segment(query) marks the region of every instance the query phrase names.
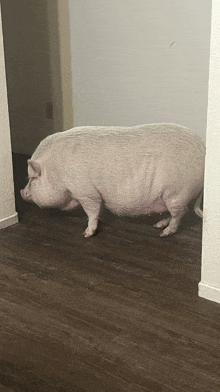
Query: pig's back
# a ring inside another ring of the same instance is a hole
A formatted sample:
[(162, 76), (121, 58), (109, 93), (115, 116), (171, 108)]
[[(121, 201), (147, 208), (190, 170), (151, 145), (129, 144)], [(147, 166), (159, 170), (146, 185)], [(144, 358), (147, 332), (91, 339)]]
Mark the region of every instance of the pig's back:
[(162, 123), (146, 124), (132, 127), (100, 126), (96, 126), (76, 127), (66, 131), (53, 134), (44, 139), (39, 145), (31, 158), (37, 158), (47, 153), (52, 149), (54, 151), (61, 149), (66, 146), (66, 148), (70, 145), (76, 151), (80, 145), (81, 150), (87, 149), (87, 154), (91, 153), (95, 150), (97, 152), (98, 147), (104, 147), (106, 153), (112, 153), (113, 149), (115, 152), (122, 149), (125, 154), (133, 154), (134, 149), (138, 147), (139, 151), (152, 152), (155, 154), (161, 154), (162, 151), (171, 153), (173, 151), (183, 152), (185, 147), (189, 154), (194, 148), (203, 154), (205, 150), (204, 142), (201, 137), (194, 133), (190, 132), (188, 128), (176, 124)]
[(205, 144), (201, 137), (191, 132), (187, 128), (174, 124), (165, 124), (150, 124), (133, 127), (96, 127), (74, 128), (75, 132), (72, 133), (67, 131), (63, 142), (63, 146), (68, 145), (71, 152), (76, 161), (84, 161), (88, 169), (92, 167), (102, 169), (106, 173), (110, 170), (113, 172), (124, 171), (128, 174), (133, 172), (136, 173), (139, 167), (143, 165), (144, 160), (147, 164), (153, 160), (155, 164), (166, 164), (166, 167), (185, 168), (190, 165), (201, 167), (204, 163), (205, 149)]

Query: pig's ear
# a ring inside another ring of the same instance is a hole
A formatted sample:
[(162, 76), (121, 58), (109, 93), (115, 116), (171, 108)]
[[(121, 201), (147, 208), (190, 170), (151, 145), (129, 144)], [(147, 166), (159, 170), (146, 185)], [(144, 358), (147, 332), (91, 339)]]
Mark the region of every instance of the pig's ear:
[(30, 167), (33, 173), (33, 177), (39, 177), (41, 174), (41, 167), (39, 163), (30, 159), (28, 161), (29, 169)]

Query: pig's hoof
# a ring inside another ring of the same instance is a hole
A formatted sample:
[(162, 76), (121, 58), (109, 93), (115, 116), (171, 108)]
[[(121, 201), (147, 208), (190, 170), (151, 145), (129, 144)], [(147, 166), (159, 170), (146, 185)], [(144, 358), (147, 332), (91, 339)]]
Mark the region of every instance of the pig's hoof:
[(96, 230), (91, 231), (87, 228), (84, 232), (83, 234), (84, 238), (88, 238), (94, 235)]
[(165, 227), (167, 228), (165, 229), (160, 233), (160, 237), (166, 237), (175, 233), (176, 231), (177, 230), (173, 230), (168, 226), (169, 227)]
[(93, 234), (86, 233), (86, 230), (83, 234), (84, 238), (88, 238), (92, 236)]
[(170, 217), (166, 219), (164, 219), (160, 221), (155, 224), (154, 225), (155, 228), (162, 228), (166, 227), (169, 223), (171, 218)]

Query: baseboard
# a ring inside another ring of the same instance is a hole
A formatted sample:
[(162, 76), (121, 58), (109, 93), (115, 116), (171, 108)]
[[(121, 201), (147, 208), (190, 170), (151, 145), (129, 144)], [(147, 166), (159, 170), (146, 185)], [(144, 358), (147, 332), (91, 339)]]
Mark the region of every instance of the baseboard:
[(14, 215), (8, 217), (1, 220), (0, 221), (0, 230), (3, 229), (7, 228), (8, 227), (17, 223), (18, 223), (18, 214), (17, 213), (13, 214)]
[(215, 287), (211, 286), (208, 285), (201, 282), (199, 284), (199, 296), (211, 301), (215, 302), (220, 303), (220, 288)]

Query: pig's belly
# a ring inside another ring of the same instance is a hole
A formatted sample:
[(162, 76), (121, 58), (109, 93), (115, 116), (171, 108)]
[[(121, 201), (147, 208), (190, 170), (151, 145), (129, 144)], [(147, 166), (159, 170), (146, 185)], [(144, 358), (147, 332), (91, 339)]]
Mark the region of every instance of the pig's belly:
[[(102, 176), (102, 182), (97, 182), (99, 191), (102, 196), (106, 206), (110, 210), (119, 215), (127, 215), (134, 216), (156, 213), (160, 213), (166, 211), (167, 207), (162, 198), (162, 190), (164, 187), (160, 180), (161, 176), (159, 166), (155, 164), (155, 159), (149, 155), (135, 166), (130, 164), (130, 166), (126, 164), (120, 166), (115, 164), (118, 170), (117, 172), (115, 168), (111, 169)], [(108, 182), (107, 184), (106, 178), (108, 178)]]
[(155, 213), (161, 213), (167, 211), (167, 207), (162, 198), (158, 197), (158, 198), (152, 201), (131, 201), (127, 202), (124, 200), (105, 201), (105, 206), (110, 210), (118, 215), (122, 215), (135, 216), (148, 214)]

